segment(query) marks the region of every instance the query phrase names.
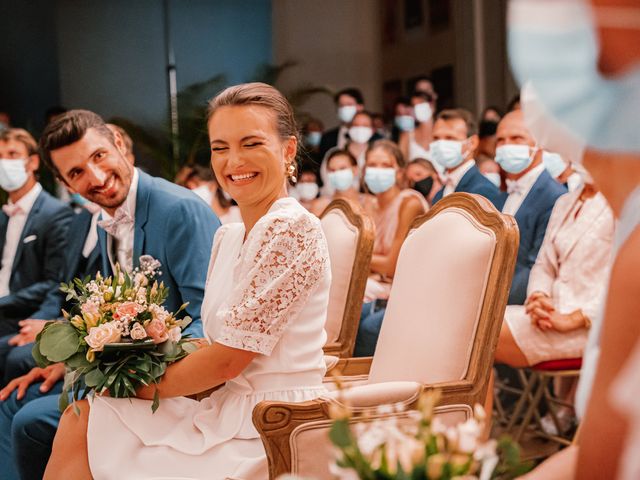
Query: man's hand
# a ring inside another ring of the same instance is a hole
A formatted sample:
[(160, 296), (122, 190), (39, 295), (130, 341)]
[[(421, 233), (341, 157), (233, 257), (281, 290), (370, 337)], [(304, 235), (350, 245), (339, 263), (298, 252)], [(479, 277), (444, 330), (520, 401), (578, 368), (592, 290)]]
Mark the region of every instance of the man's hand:
[(34, 342), (37, 336), (42, 330), (47, 322), (47, 320), (31, 319), (27, 319), (19, 322), (19, 326), (21, 327), (20, 332), (9, 340), (9, 345), (16, 346), (22, 346)]
[(9, 382), (7, 386), (0, 390), (0, 401), (6, 400), (13, 391), (17, 389), (17, 399), (21, 400), (24, 396), (28, 387), (34, 383), (43, 380), (42, 385), (40, 387), (40, 392), (44, 393), (48, 391), (60, 380), (64, 377), (65, 371), (64, 364), (59, 363), (43, 368), (35, 367), (28, 373)]

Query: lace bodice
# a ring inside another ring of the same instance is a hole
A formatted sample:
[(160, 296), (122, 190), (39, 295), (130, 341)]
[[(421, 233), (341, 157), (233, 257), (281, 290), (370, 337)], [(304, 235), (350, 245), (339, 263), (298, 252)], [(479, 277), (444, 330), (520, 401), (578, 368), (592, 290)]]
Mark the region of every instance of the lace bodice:
[[(241, 249), (234, 270), (231, 292), (219, 306), (216, 313), (217, 333), (215, 341), (232, 347), (269, 355), (278, 341), (289, 319), (296, 316), (318, 284), (328, 268), (328, 250), (319, 221), (302, 210), (292, 215), (290, 209), (274, 208), (257, 223), (251, 231)], [(220, 245), (232, 225), (220, 227), (216, 236), (212, 253), (211, 265), (215, 264), (221, 252)]]

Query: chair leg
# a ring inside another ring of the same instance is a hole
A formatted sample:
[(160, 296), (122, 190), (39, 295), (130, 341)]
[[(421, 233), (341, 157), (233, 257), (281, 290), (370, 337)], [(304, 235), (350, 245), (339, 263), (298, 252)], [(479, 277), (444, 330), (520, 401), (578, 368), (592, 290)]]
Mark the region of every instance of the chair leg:
[(537, 411), (538, 406), (541, 400), (547, 385), (549, 381), (548, 377), (536, 375), (538, 378), (538, 386), (536, 390), (532, 400), (521, 424), (514, 438), (515, 441), (520, 441), (523, 435), (525, 430), (530, 423), (532, 418)]
[(523, 388), (522, 393), (511, 415), (511, 418), (507, 426), (507, 431), (511, 432), (514, 428), (524, 408), (527, 401), (531, 399), (531, 394), (536, 382), (536, 374), (532, 371), (528, 377), (523, 369), (518, 369), (518, 375)]

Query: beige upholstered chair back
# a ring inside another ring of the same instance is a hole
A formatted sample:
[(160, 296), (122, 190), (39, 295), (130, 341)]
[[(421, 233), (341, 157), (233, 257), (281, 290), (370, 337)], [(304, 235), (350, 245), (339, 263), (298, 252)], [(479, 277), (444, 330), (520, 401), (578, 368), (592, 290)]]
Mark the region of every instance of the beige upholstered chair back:
[(326, 325), (327, 339), (325, 353), (346, 358), (352, 354), (360, 316), (362, 301), (370, 264), (374, 238), (374, 228), (372, 220), (361, 212), (358, 206), (339, 198), (331, 202), (321, 216), (321, 224), (327, 240), (331, 262), (332, 280)]
[[(427, 385), (468, 380), (484, 392), (489, 379), (491, 359), (504, 313), (518, 247), (518, 230), (513, 218), (499, 213), (484, 197), (462, 193), (447, 196), (439, 202), (424, 216), (416, 220), (400, 252), (392, 289), (369, 375), (368, 383), (395, 381), (414, 381)], [(480, 370), (487, 379), (478, 383)], [(484, 393), (476, 399), (483, 402)]]

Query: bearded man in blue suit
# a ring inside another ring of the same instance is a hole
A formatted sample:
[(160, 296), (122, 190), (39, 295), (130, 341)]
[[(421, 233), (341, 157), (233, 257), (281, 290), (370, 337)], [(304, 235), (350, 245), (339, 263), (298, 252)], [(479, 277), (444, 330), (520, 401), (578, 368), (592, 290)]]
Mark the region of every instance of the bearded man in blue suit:
[[(102, 207), (103, 211), (99, 236), (103, 273), (108, 276), (117, 264), (129, 271), (137, 266), (141, 255), (150, 255), (162, 263), (160, 279), (169, 289), (169, 296), (164, 304), (168, 310), (175, 311), (184, 303), (188, 303), (186, 313), (194, 319), (187, 331), (195, 337), (202, 337), (200, 312), (213, 237), (219, 222), (209, 207), (193, 193), (164, 180), (152, 177), (134, 168), (125, 158), (126, 147), (120, 135), (111, 131), (97, 114), (88, 111), (76, 110), (65, 113), (46, 128), (40, 141), (41, 153), (45, 162), (69, 188)], [(5, 478), (41, 478), (47, 463), (60, 414), (56, 396), (41, 396), (37, 382), (42, 379), (49, 390), (65, 369), (58, 364), (45, 369), (35, 369), (0, 392), (0, 463), (8, 465)], [(25, 396), (22, 390), (30, 384)]]

